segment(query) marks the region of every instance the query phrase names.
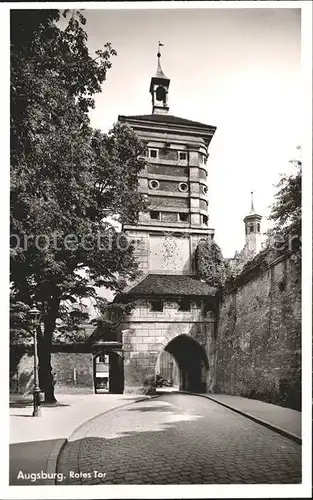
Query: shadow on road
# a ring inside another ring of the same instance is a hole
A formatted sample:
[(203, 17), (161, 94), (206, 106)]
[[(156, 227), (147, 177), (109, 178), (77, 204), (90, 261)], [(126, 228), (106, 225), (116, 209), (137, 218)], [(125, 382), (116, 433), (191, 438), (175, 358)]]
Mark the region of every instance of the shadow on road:
[[(11, 408), (25, 408), (33, 406), (33, 401), (27, 400), (20, 400), (16, 401), (10, 401), (9, 406)], [(46, 407), (65, 407), (70, 406), (70, 405), (63, 403), (58, 402), (54, 403), (47, 403), (43, 402), (42, 401), (41, 406)]]
[(33, 479), (35, 474), (41, 474), (42, 471), (47, 473), (47, 462), (54, 447), (59, 440), (54, 438), (53, 440), (37, 441), (19, 443), (11, 444), (9, 448), (9, 486), (41, 485), (45, 485), (46, 483), (45, 479), (38, 477), (34, 480), (30, 479), (24, 479), (21, 477), (31, 473)]
[(143, 406), (134, 408), (129, 408), (128, 411), (131, 412), (161, 412), (176, 413), (173, 409), (173, 407), (171, 407), (168, 405), (160, 405), (156, 407), (147, 406)]

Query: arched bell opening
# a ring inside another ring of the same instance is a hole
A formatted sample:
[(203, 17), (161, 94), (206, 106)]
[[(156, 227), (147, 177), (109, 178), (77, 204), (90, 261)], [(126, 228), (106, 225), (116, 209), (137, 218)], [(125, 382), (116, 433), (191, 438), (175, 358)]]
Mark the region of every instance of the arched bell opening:
[(186, 335), (179, 335), (167, 344), (164, 350), (174, 357), (177, 363), (179, 370), (179, 389), (192, 392), (206, 392), (206, 377), (209, 366), (207, 356), (202, 346), (194, 339)]
[(94, 390), (96, 394), (106, 394), (104, 393), (122, 394), (124, 389), (124, 366), (122, 353), (103, 351), (94, 355), (93, 361), (94, 383)]

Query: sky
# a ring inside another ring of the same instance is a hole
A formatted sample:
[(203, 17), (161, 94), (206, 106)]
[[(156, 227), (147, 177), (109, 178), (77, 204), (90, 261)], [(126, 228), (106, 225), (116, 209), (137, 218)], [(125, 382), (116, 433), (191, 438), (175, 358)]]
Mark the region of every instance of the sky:
[(151, 10), (85, 10), (89, 47), (92, 52), (110, 40), (118, 55), (112, 58), (112, 66), (103, 85), (103, 91), (95, 97), (96, 107), (90, 114), (92, 126), (108, 131), (120, 114), (126, 115), (151, 113), (150, 80), (156, 70), (158, 41), (163, 42), (161, 63), (164, 72), (171, 80), (169, 92), (170, 114), (216, 126), (217, 130), (209, 148), (209, 226), (215, 229), (215, 240), (221, 247), (224, 257), (230, 257), (244, 245), (244, 225), (242, 220), (250, 209), (250, 192), (254, 190), (255, 210), (263, 216), (262, 231), (268, 228), (267, 218), (281, 173), (292, 171), (289, 161), (296, 153), (296, 146), (301, 144), (301, 111), (299, 106), (301, 57), (300, 9), (167, 9)]

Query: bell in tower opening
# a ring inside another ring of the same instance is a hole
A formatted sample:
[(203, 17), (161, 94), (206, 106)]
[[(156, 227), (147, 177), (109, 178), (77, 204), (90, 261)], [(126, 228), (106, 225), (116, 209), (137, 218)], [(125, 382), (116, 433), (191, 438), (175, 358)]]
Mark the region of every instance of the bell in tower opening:
[(162, 101), (165, 105), (166, 101), (166, 91), (164, 87), (160, 86), (156, 89), (156, 100), (158, 101)]

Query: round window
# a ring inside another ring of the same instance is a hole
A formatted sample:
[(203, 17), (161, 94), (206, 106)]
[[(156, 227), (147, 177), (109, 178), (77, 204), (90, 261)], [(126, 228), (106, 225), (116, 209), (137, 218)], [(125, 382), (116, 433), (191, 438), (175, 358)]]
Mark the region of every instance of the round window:
[(188, 187), (187, 183), (183, 182), (181, 182), (178, 187), (181, 192), (186, 192), (188, 191)]
[(202, 186), (202, 190), (204, 194), (207, 194), (208, 190), (207, 186)]
[(157, 188), (158, 190), (160, 185), (159, 182), (157, 180), (154, 179), (149, 181), (149, 186), (150, 188), (156, 190)]

